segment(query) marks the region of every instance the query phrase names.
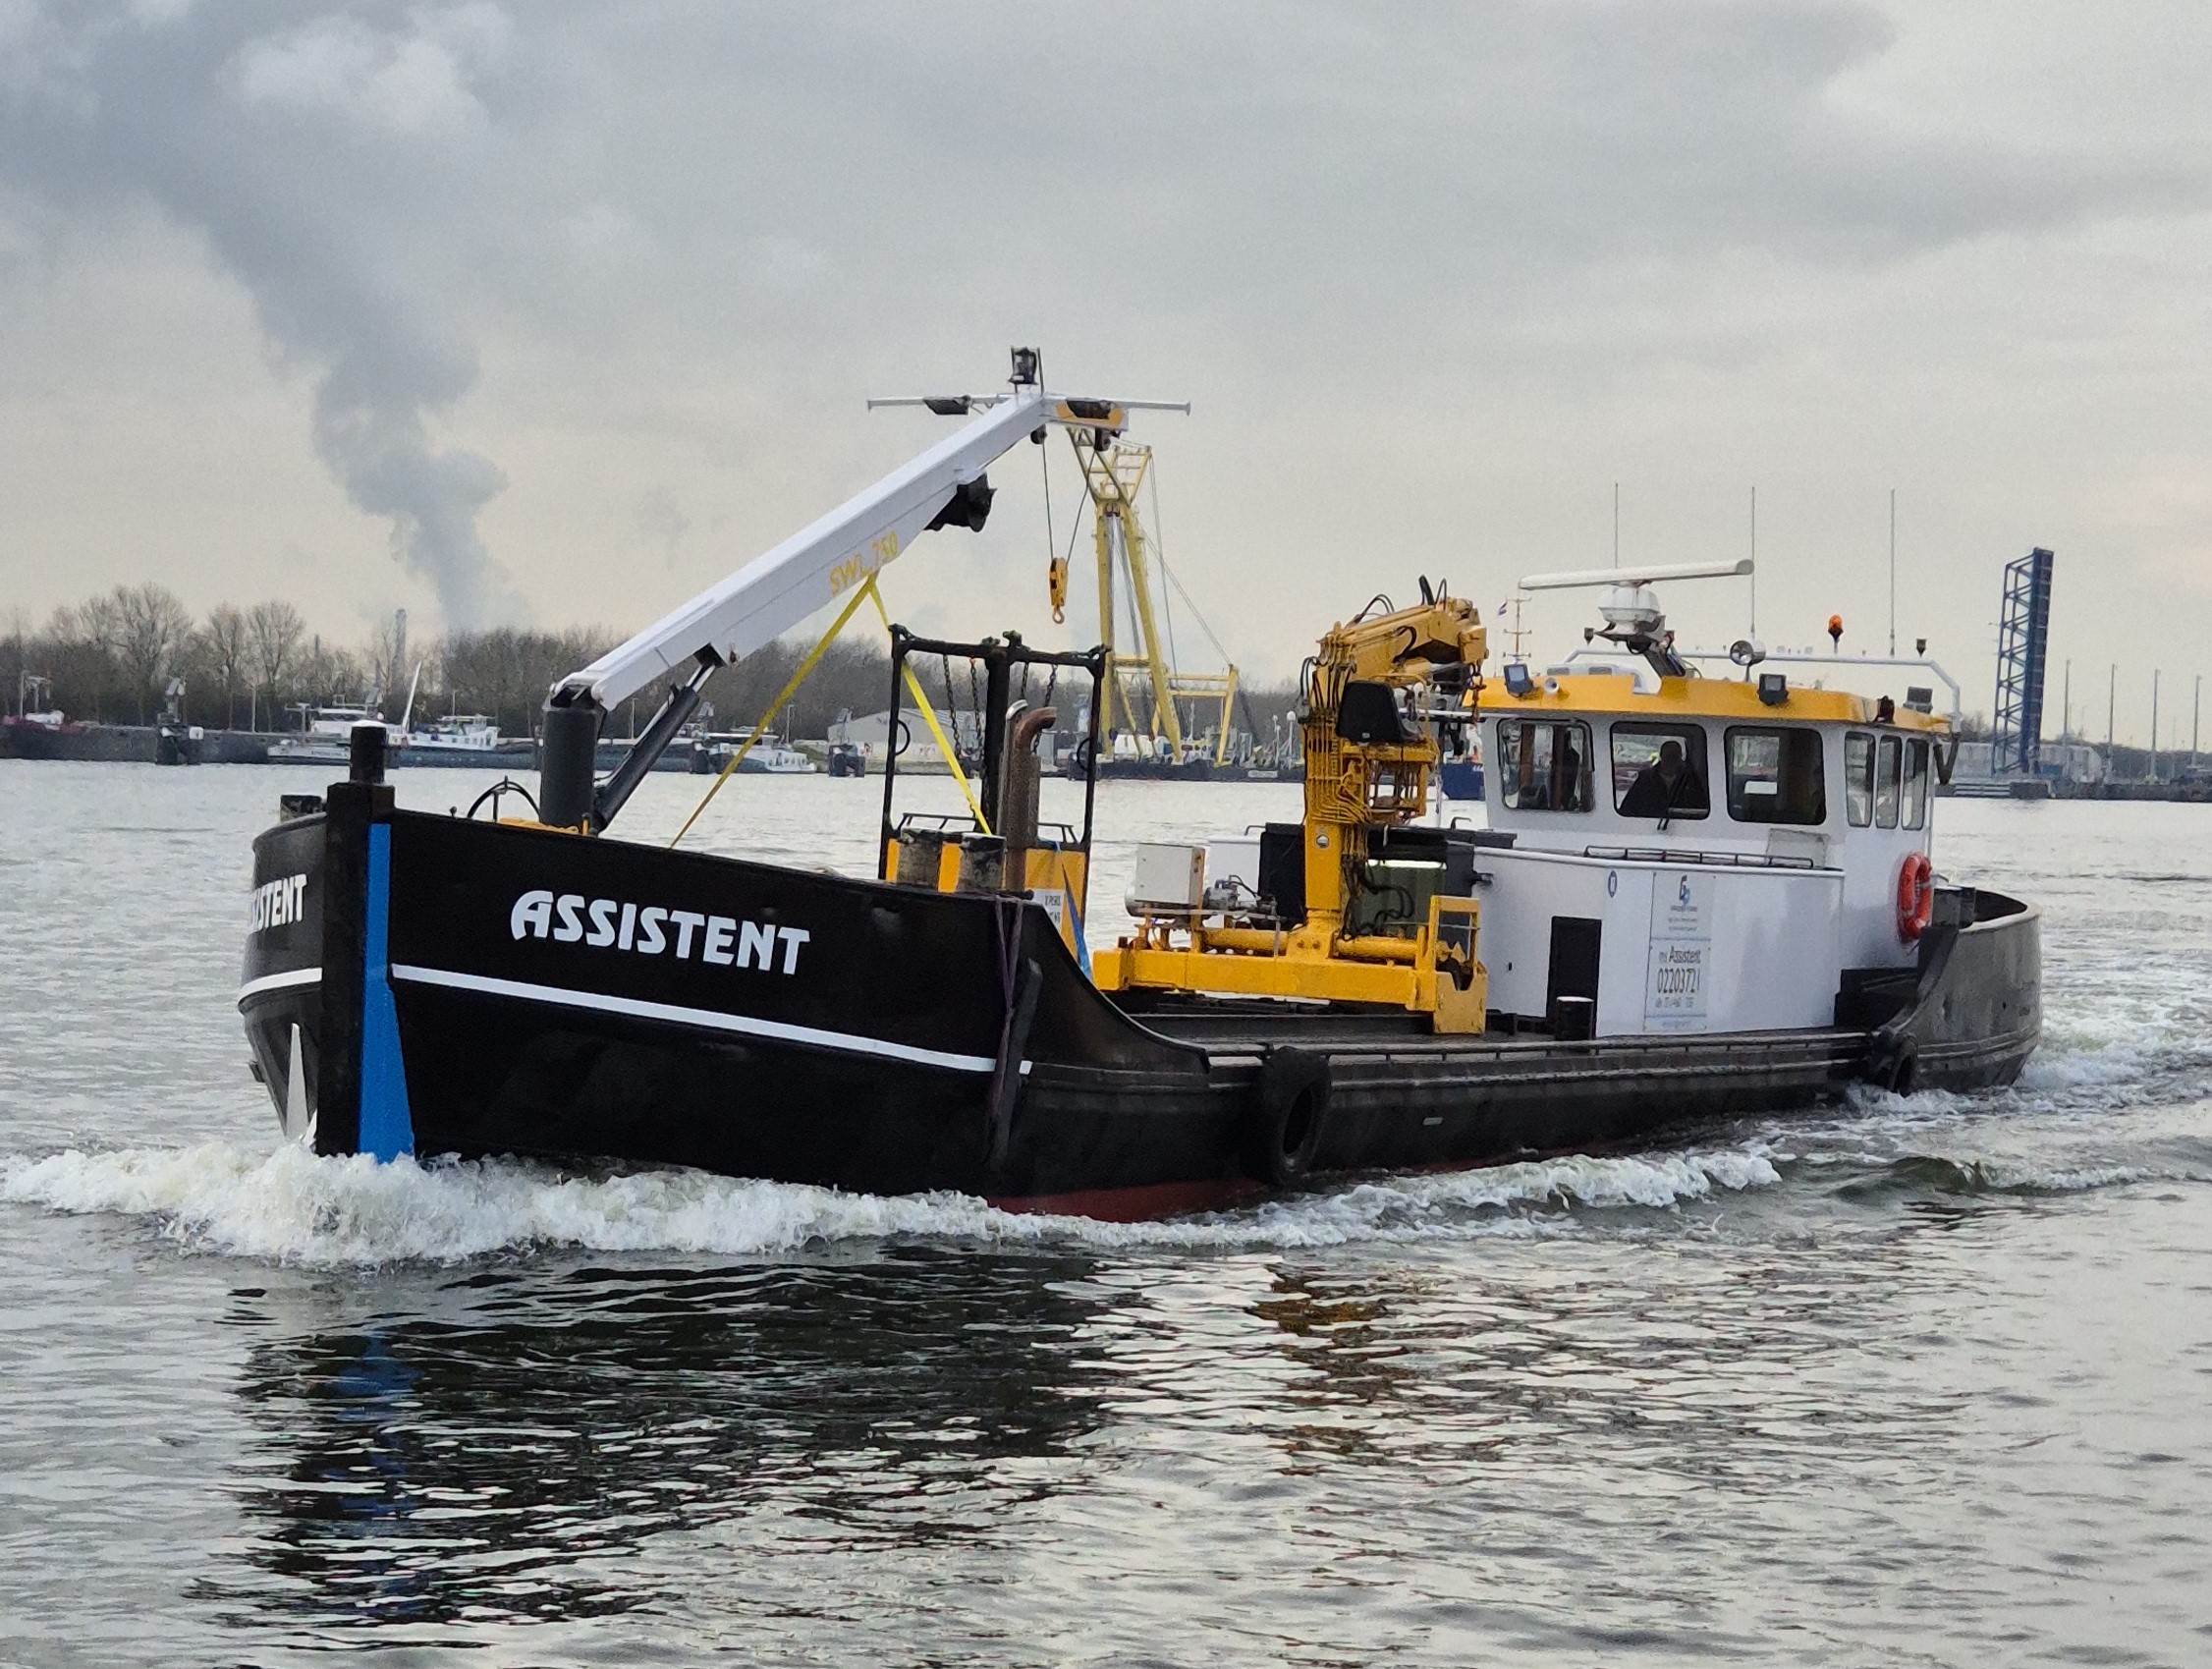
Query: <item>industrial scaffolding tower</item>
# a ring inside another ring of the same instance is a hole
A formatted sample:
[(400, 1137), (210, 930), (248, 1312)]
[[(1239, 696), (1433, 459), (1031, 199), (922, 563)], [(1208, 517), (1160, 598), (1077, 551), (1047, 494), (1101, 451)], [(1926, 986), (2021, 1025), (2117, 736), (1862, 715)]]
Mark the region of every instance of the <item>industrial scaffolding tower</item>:
[[(1108, 651), (1102, 733), (1125, 730), (1140, 737), (1165, 738), (1171, 756), (1180, 761), (1198, 751), (1198, 744), (1186, 740), (1181, 702), (1191, 702), (1194, 717), (1211, 720), (1212, 762), (1219, 766), (1227, 757), (1239, 673), (1233, 663), (1221, 674), (1195, 674), (1177, 667), (1155, 604), (1151, 570), (1155, 559), (1138, 512), (1138, 491), (1152, 461), (1149, 447), (1073, 428), (1071, 434), (1094, 513), (1100, 640)], [(1122, 576), (1139, 654), (1116, 647), (1117, 569)]]
[(2007, 565), (1999, 629), (1991, 774), (2038, 776), (2054, 552), (2038, 547)]

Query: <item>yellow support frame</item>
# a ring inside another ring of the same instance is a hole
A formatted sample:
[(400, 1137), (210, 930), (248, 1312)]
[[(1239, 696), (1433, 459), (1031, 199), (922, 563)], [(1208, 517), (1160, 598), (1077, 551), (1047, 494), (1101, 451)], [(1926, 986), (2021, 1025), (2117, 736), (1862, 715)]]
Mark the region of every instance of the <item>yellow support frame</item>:
[(787, 681), (683, 824), (667, 844), (671, 850), (681, 842), (751, 750), (778, 711), (790, 701), (864, 599), (873, 599), (880, 614), (884, 607), (876, 591), (877, 577), (871, 574), (859, 590), (852, 595), (831, 625)]
[[(1248, 928), (1206, 927), (1201, 919), (1147, 918), (1133, 938), (1094, 956), (1094, 976), (1100, 990), (1158, 989), (1389, 1006), (1427, 1015), (1435, 1031), (1453, 1034), (1480, 1033), (1487, 1018), (1487, 973), (1474, 955), (1479, 929), (1479, 900), (1432, 897), (1427, 921), (1410, 937), (1337, 939), (1334, 955), (1309, 955), (1296, 935)], [(1447, 918), (1465, 918), (1448, 931)]]

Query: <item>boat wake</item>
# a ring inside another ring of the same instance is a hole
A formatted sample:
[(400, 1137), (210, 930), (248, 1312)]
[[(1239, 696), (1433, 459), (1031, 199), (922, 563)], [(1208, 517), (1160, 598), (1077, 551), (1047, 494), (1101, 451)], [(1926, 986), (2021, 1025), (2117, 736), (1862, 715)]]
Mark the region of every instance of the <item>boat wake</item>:
[[(555, 1250), (775, 1256), (904, 1240), (989, 1247), (1265, 1251), (1581, 1233), (1602, 1223), (1615, 1232), (1641, 1232), (1639, 1213), (1811, 1184), (1816, 1194), (1860, 1204), (1906, 1196), (2033, 1197), (2149, 1182), (2212, 1182), (2212, 1150), (2189, 1108), (2201, 1104), (2212, 1050), (2153, 1033), (2109, 1032), (2038, 1054), (2014, 1089), (1902, 1097), (1866, 1088), (1833, 1118), (1766, 1120), (1713, 1131), (1689, 1149), (1599, 1157), (1570, 1156), (1459, 1171), (1361, 1178), (1230, 1211), (1133, 1224), (999, 1211), (979, 1198), (950, 1194), (883, 1197), (674, 1169), (580, 1171), (521, 1160), (395, 1162), (220, 1141), (0, 1158), (0, 1201), (135, 1220), (183, 1251), (315, 1267), (456, 1261)], [(2019, 1134), (2024, 1119), (2035, 1129), (2021, 1150), (2002, 1133)]]
[(1723, 1149), (1635, 1156), (1569, 1157), (1458, 1172), (1361, 1181), (1228, 1212), (1136, 1224), (1003, 1212), (974, 1197), (947, 1194), (884, 1197), (672, 1169), (590, 1176), (519, 1160), (380, 1164), (363, 1157), (319, 1157), (295, 1144), (269, 1151), (211, 1141), (189, 1147), (78, 1151), (0, 1163), (0, 1199), (63, 1212), (138, 1218), (184, 1251), (308, 1266), (365, 1266), (408, 1261), (449, 1262), (544, 1250), (776, 1255), (905, 1238), (986, 1246), (1270, 1250), (1576, 1232), (1583, 1212), (1663, 1207), (1776, 1184), (1776, 1167), (1759, 1151)]
[(2072, 1167), (2047, 1167), (1985, 1159), (1960, 1160), (1932, 1154), (1911, 1154), (1892, 1161), (1873, 1174), (1853, 1179), (1835, 1190), (1840, 1197), (1864, 1201), (1896, 1196), (1946, 1196), (2030, 1198), (2068, 1195), (2147, 1182), (2200, 1182), (2212, 1179), (2205, 1171), (2131, 1164), (2087, 1164)]
[(2012, 1086), (1963, 1092), (1926, 1091), (1903, 1096), (1856, 1085), (1835, 1115), (1764, 1121), (1755, 1129), (1788, 1181), (1805, 1183), (1828, 1196), (1861, 1205), (1914, 1199), (2025, 1201), (2141, 1184), (2212, 1184), (2212, 1144), (2203, 1123), (2207, 1083), (2212, 1083), (2212, 1048), (2161, 1026), (2136, 1021), (2124, 1025), (2083, 1026), (2050, 1038)]

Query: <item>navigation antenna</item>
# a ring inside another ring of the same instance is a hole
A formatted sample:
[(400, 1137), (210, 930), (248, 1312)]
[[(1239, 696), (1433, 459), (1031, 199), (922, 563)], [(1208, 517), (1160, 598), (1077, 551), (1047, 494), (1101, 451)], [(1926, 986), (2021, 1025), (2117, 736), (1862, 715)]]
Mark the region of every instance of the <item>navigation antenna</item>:
[(1597, 610), (1605, 624), (1583, 630), (1585, 642), (1600, 637), (1643, 657), (1661, 677), (1687, 677), (1687, 670), (1674, 649), (1674, 639), (1653, 587), (1654, 582), (1749, 576), (1755, 571), (1751, 557), (1721, 563), (1648, 566), (1541, 574), (1521, 577), (1519, 584), (1521, 590), (1603, 587)]
[(1512, 657), (1518, 661), (1524, 660), (1523, 640), (1526, 634), (1522, 621), (1522, 610), (1526, 599), (1525, 592), (1517, 589), (1511, 599), (1512, 623), (1509, 632), (1512, 641)]

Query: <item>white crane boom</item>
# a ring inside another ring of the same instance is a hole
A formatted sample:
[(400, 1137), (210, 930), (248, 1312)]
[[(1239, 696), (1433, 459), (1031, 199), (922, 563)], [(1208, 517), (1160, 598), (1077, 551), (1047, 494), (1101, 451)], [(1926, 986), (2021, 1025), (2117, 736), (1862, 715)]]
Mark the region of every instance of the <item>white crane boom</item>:
[[(960, 429), (603, 656), (553, 685), (546, 703), (541, 741), (539, 815), (551, 825), (596, 832), (606, 826), (693, 709), (711, 670), (754, 653), (833, 601), (864, 584), (923, 531), (940, 527), (983, 528), (992, 495), (984, 477), (988, 466), (1023, 438), (1054, 424), (1119, 433), (1131, 409), (1189, 409), (1151, 403), (1050, 394), (1039, 386), (1035, 351), (1016, 348), (1012, 391), (982, 396), (932, 397), (870, 402), (889, 405), (922, 404), (940, 415), (969, 417)], [(604, 783), (595, 780), (595, 744), (603, 715), (643, 689), (672, 675), (678, 678), (661, 709)]]
[(951, 502), (962, 489), (981, 481), (989, 465), (1024, 437), (1050, 425), (1120, 430), (1130, 410), (1189, 410), (1188, 404), (1058, 396), (1029, 383), (1000, 395), (873, 400), (870, 405), (924, 405), (945, 415), (975, 413), (955, 432), (584, 668), (559, 681), (551, 695), (556, 706), (587, 702), (605, 712), (663, 677), (691, 673), (704, 653), (726, 664), (755, 652), (859, 584), (898, 556), (951, 505), (950, 523), (980, 528), (988, 497), (964, 510)]
[(991, 407), (937, 444), (556, 686), (553, 699), (561, 705), (585, 700), (605, 711), (667, 675), (689, 673), (704, 651), (727, 663), (758, 650), (896, 558), (948, 505), (958, 490), (981, 478), (990, 462), (1059, 415), (1052, 408), (1066, 404), (1031, 386)]

